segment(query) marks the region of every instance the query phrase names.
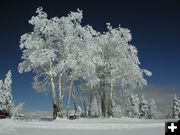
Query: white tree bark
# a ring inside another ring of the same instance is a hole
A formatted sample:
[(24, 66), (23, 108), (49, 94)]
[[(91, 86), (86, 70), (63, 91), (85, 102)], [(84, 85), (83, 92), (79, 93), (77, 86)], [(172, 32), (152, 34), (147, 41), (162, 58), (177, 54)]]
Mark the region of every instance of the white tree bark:
[(59, 83), (58, 86), (59, 84), (59, 107), (58, 112), (59, 110), (59, 116), (60, 118), (63, 117), (63, 89), (62, 91), (63, 87), (63, 82), (61, 77), (59, 75), (59, 81), (58, 79)]
[(73, 83), (71, 82), (69, 89), (67, 101), (66, 112), (67, 117), (69, 117), (70, 103), (70, 101), (72, 93), (72, 89)]
[(77, 105), (77, 97), (76, 92), (74, 88), (74, 84), (72, 87), (72, 95), (74, 102), (74, 109), (75, 115), (77, 112), (77, 108), (78, 110)]
[(50, 85), (52, 93), (53, 101), (53, 119), (56, 119), (57, 115), (57, 104), (56, 93), (55, 89), (54, 80), (52, 72), (52, 63), (50, 59), (49, 73), (50, 81)]
[(113, 102), (112, 104), (113, 100), (113, 87), (112, 80), (110, 84), (109, 95), (109, 99), (108, 110), (108, 114), (109, 116), (113, 116), (113, 110), (112, 112), (113, 108)]

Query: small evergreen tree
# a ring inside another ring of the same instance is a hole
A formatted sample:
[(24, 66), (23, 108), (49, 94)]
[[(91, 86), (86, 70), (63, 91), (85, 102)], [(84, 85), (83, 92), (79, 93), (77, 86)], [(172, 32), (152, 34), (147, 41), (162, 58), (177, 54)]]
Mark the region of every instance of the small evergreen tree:
[(145, 98), (143, 94), (140, 98), (139, 109), (139, 118), (143, 118), (147, 119), (149, 115), (149, 111), (148, 102)]
[(180, 100), (178, 100), (176, 95), (174, 95), (173, 104), (173, 118), (177, 119), (180, 118)]
[(3, 86), (3, 82), (4, 81), (0, 80), (0, 111), (5, 111), (6, 109), (5, 99)]
[(155, 119), (157, 116), (157, 109), (156, 104), (154, 100), (155, 99), (150, 98), (149, 103), (148, 101), (149, 109), (149, 114), (148, 118), (151, 119)]
[(9, 113), (10, 117), (12, 115), (13, 103), (12, 91), (11, 87), (12, 83), (12, 78), (11, 77), (12, 75), (11, 70), (7, 72), (9, 73), (6, 74), (6, 78), (5, 78), (3, 87), (4, 91), (3, 89), (4, 93), (6, 106), (7, 108), (6, 109), (8, 110), (5, 110)]
[(139, 99), (137, 94), (133, 94), (133, 92), (128, 99), (127, 108), (127, 113), (128, 117), (130, 117), (134, 118), (139, 117)]
[(113, 110), (113, 117), (119, 118), (123, 116), (122, 109), (123, 108), (119, 105), (116, 105), (114, 106), (112, 112)]

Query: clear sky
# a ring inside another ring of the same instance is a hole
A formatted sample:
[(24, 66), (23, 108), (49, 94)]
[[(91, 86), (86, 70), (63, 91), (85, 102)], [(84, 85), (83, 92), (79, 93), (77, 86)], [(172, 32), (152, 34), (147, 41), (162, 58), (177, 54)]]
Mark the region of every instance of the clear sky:
[(33, 31), (33, 27), (27, 22), (35, 13), (37, 7), (42, 6), (44, 10), (48, 14), (50, 18), (56, 16), (60, 17), (66, 15), (71, 11), (76, 11), (77, 8), (83, 10), (84, 17), (83, 18), (83, 25), (90, 24), (97, 30), (104, 31), (106, 26), (106, 22), (110, 22), (115, 28), (120, 24), (122, 27), (129, 28), (133, 36), (133, 39), (131, 43), (137, 47), (139, 52), (138, 54), (141, 62), (141, 67), (148, 69), (154, 73), (152, 77), (148, 78), (148, 83), (152, 85), (166, 87), (173, 86), (180, 90), (180, 17), (180, 4), (179, 0), (116, 0), (118, 1), (112, 0), (108, 1), (104, 0), (101, 1), (85, 0), (23, 0), (9, 1), (11, 0), (1, 0), (0, 3), (0, 79), (4, 79), (7, 72), (11, 68), (13, 75), (13, 95), (16, 102), (24, 102), (27, 108), (31, 110), (51, 110), (51, 94), (47, 96), (43, 94), (35, 92), (32, 87), (32, 73), (19, 74), (17, 68), (18, 65), (21, 60), (21, 53), (19, 46), (20, 36), (25, 33)]

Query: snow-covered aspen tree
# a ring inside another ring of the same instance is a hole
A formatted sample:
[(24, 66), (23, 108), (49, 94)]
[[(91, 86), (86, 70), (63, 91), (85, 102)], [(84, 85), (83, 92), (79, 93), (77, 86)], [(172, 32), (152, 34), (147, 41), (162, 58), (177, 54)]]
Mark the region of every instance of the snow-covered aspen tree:
[[(93, 36), (93, 31), (90, 26), (83, 27), (80, 25), (82, 18), (82, 11), (78, 10), (77, 12), (72, 12), (68, 15), (66, 24), (68, 27), (68, 29), (64, 38), (64, 45), (65, 43), (64, 50), (65, 57), (64, 61), (66, 66), (66, 68), (69, 72), (69, 76), (68, 77), (71, 82), (69, 92), (68, 101), (70, 101), (71, 96), (72, 96), (74, 103), (74, 109), (76, 114), (77, 108), (77, 100), (78, 96), (74, 86), (73, 87), (75, 79), (76, 80), (80, 80), (82, 79), (88, 81), (89, 85), (93, 86), (95, 82), (94, 80), (97, 79), (95, 75), (95, 67), (91, 60), (92, 56), (92, 54), (90, 48), (91, 43)], [(69, 104), (67, 101), (67, 108), (69, 108)]]
[(47, 15), (46, 13), (42, 11), (42, 8), (38, 8), (36, 12), (38, 14), (37, 16), (33, 16), (29, 22), (31, 24), (35, 27), (34, 28), (33, 32), (29, 33), (27, 33), (21, 36), (20, 47), (23, 52), (22, 58), (23, 62), (19, 64), (19, 71), (20, 73), (33, 71), (31, 72), (35, 73), (35, 75), (34, 80), (35, 78), (35, 86), (37, 86), (42, 89), (44, 89), (39, 91), (43, 91), (44, 90), (45, 86), (46, 88), (50, 86), (52, 94), (53, 100), (53, 118), (56, 118), (57, 112), (57, 104), (56, 93), (55, 88), (53, 71), (56, 58), (55, 50), (54, 50), (53, 46), (54, 40), (55, 40), (53, 35), (52, 37), (52, 32), (48, 24), (52, 21), (47, 19)]
[(99, 77), (101, 81), (100, 92), (102, 96), (101, 96), (103, 100), (107, 95), (104, 93), (110, 93), (108, 94), (109, 100), (108, 106), (108, 110), (107, 112), (102, 103), (102, 109), (104, 113), (108, 112), (109, 116), (113, 116), (112, 111), (113, 106), (112, 106), (114, 86), (119, 85), (120, 85), (122, 89), (132, 90), (138, 87), (142, 88), (142, 87), (147, 85), (147, 83), (145, 79), (144, 78), (144, 74), (150, 76), (151, 76), (151, 72), (148, 71), (139, 67), (140, 63), (137, 54), (137, 49), (132, 45), (128, 43), (131, 41), (131, 34), (129, 30), (121, 27), (113, 28), (112, 27), (109, 23), (107, 23), (107, 27), (108, 31), (98, 35), (96, 38), (96, 42), (98, 45), (98, 49), (95, 50), (97, 55), (95, 55), (96, 59), (98, 56), (99, 58), (97, 62), (97, 72), (99, 73), (98, 77)]
[(11, 70), (7, 72), (9, 73), (6, 74), (6, 79), (5, 77), (3, 88), (5, 90), (3, 90), (5, 98), (5, 102), (7, 107), (7, 112), (9, 113), (10, 117), (12, 116), (13, 104), (12, 89), (11, 87), (12, 83), (12, 75)]
[[(62, 113), (63, 103), (63, 79), (65, 75), (66, 77), (66, 72), (70, 69), (72, 72), (69, 80), (71, 80), (73, 86), (74, 80), (78, 78), (79, 70), (79, 56), (81, 55), (80, 50), (81, 50), (80, 45), (80, 38), (76, 27), (80, 26), (79, 23), (82, 17), (82, 13), (79, 9), (78, 12), (72, 12), (66, 17), (60, 17), (62, 18), (55, 17), (47, 20), (47, 14), (41, 10), (43, 9), (38, 7), (37, 11), (38, 15), (34, 17), (30, 20), (30, 24), (34, 25), (34, 31), (29, 34), (24, 34), (21, 38), (21, 43), (20, 47), (23, 51), (23, 55), (22, 59), (24, 60), (19, 66), (19, 72), (26, 72), (33, 71), (35, 74), (34, 80), (35, 80), (34, 84), (35, 88), (48, 89), (47, 87), (50, 87), (52, 93), (53, 101), (54, 118), (56, 117), (57, 105), (56, 89), (58, 89), (59, 95), (59, 108), (60, 116)], [(75, 94), (74, 89), (69, 92), (71, 96), (73, 91), (73, 97), (76, 98)], [(56, 80), (58, 80), (58, 85), (54, 85)], [(74, 106), (77, 108), (77, 105)], [(70, 87), (73, 88), (75, 87)]]
[(173, 102), (173, 111), (172, 109), (173, 113), (173, 118), (176, 119), (180, 118), (180, 100), (178, 100), (176, 95), (174, 95)]
[(71, 83), (69, 89), (67, 101), (67, 106), (66, 111), (67, 115), (69, 114), (70, 102), (71, 97), (73, 97), (74, 103), (74, 108), (76, 113), (77, 109), (77, 97), (74, 85), (74, 81), (80, 77), (79, 75), (81, 74), (81, 69), (79, 69), (81, 65), (81, 60), (80, 58), (82, 54), (81, 53), (81, 43), (79, 35), (77, 29), (77, 27), (81, 27), (80, 24), (79, 24), (82, 18), (82, 13), (79, 9), (78, 12), (71, 12), (67, 17), (63, 18), (64, 28), (63, 27), (64, 31), (65, 34), (62, 39), (63, 41), (63, 47), (64, 51), (62, 55), (63, 59), (62, 58), (62, 62), (60, 62), (58, 67), (62, 70), (57, 69), (59, 70), (56, 71), (61, 71), (61, 74), (68, 72), (68, 80), (72, 82)]
[[(75, 52), (74, 51), (77, 45), (78, 41), (78, 34), (76, 31), (76, 25), (79, 25), (79, 23), (82, 17), (81, 18), (81, 14), (82, 14), (80, 10), (76, 11), (78, 12), (72, 12), (65, 17), (64, 16), (60, 18), (55, 17), (50, 20), (50, 25), (49, 23), (48, 31), (50, 31), (53, 38), (53, 40), (51, 39), (53, 42), (52, 44), (54, 44), (53, 47), (56, 57), (55, 63), (53, 71), (53, 75), (56, 79), (58, 83), (58, 87), (59, 97), (58, 99), (59, 103), (59, 109), (58, 109), (60, 117), (62, 117), (63, 99), (64, 93), (63, 89), (64, 85), (64, 83), (68, 80), (70, 80), (70, 76), (66, 73), (73, 69), (71, 69), (71, 64), (73, 65), (74, 56)], [(71, 89), (70, 91), (69, 98), (71, 98), (72, 93)], [(66, 81), (65, 79), (66, 77), (67, 79)]]
[[(98, 58), (97, 55), (96, 50), (98, 46), (98, 45), (96, 41), (96, 37), (100, 34), (90, 26), (88, 25), (84, 27), (81, 30), (82, 38), (84, 39), (83, 41), (83, 45), (84, 43), (85, 47), (83, 47), (83, 57), (81, 57), (82, 64), (81, 68), (83, 76), (82, 75), (82, 79), (86, 81), (87, 82), (87, 86), (90, 88), (89, 95), (89, 115), (91, 115), (91, 110), (93, 98), (93, 96), (95, 96), (97, 97), (98, 107), (99, 109), (100, 105), (99, 100), (100, 102), (99, 96), (99, 92), (97, 88), (97, 85), (98, 87), (100, 81), (98, 77), (96, 69), (98, 64), (96, 63), (100, 62), (99, 56)], [(100, 109), (99, 112), (100, 113), (101, 113)]]

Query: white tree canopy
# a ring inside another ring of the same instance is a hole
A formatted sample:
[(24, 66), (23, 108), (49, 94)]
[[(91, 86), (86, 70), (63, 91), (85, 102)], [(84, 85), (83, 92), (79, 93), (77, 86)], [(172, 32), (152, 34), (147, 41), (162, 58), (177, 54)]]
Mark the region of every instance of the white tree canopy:
[[(33, 71), (34, 75), (34, 80), (33, 87), (39, 92), (46, 92), (51, 89), (53, 100), (53, 104), (57, 104), (57, 99), (56, 94), (58, 90), (60, 96), (58, 100), (63, 100), (63, 83), (62, 79), (66, 78), (65, 82), (71, 82), (70, 86), (73, 85), (75, 80), (83, 80), (89, 83), (86, 83), (91, 86), (91, 92), (104, 81), (105, 83), (110, 84), (110, 88), (98, 89), (95, 90), (101, 95), (105, 96), (103, 100), (108, 97), (105, 93), (109, 93), (109, 110), (112, 111), (112, 100), (115, 86), (119, 86), (121, 89), (132, 90), (130, 89), (141, 88), (147, 85), (147, 81), (145, 80), (144, 75), (151, 76), (151, 72), (145, 69), (141, 69), (136, 47), (130, 44), (132, 37), (129, 29), (120, 27), (114, 28), (107, 22), (107, 31), (103, 32), (99, 32), (93, 29), (90, 25), (82, 26), (83, 13), (78, 8), (76, 12), (71, 12), (66, 16), (59, 18), (58, 17), (48, 18), (48, 16), (41, 7), (36, 10), (37, 15), (32, 17), (29, 23), (34, 26), (33, 32), (23, 34), (21, 37), (20, 44), (20, 48), (22, 51), (22, 62), (20, 63), (18, 68), (20, 73)], [(69, 92), (71, 96), (71, 89)], [(76, 93), (73, 89), (74, 95)], [(103, 80), (101, 76), (104, 76)]]

